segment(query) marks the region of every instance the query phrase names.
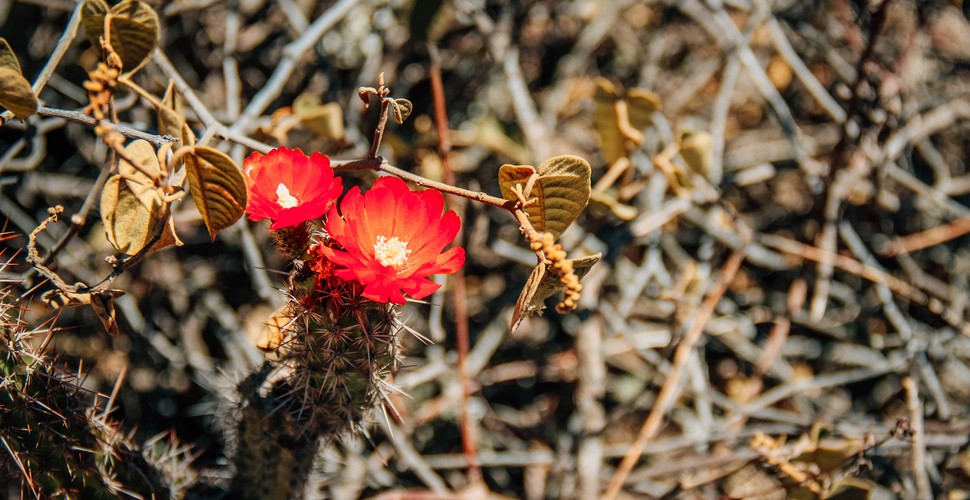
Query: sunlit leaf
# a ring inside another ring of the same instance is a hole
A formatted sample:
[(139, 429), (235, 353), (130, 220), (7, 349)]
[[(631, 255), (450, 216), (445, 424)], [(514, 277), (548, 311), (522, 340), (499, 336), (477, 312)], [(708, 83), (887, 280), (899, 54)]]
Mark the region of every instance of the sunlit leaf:
[(193, 199), (213, 240), (220, 231), (231, 226), (242, 216), (247, 205), (248, 191), (244, 178), (240, 170), (228, 155), (217, 150), (207, 147), (195, 146), (192, 153), (186, 155), (187, 176)]
[(591, 190), (591, 169), (589, 163), (577, 156), (565, 155), (548, 159), (538, 167), (539, 181), (542, 190), (539, 205), (541, 212), (541, 226), (537, 230), (547, 232), (558, 238), (571, 223), (575, 221), (588, 204)]
[[(605, 78), (597, 78), (595, 82), (596, 86), (594, 94), (594, 127), (600, 137), (602, 152), (608, 164), (613, 164), (620, 158), (628, 155), (628, 137), (622, 132), (621, 126), (640, 132), (652, 123), (652, 115), (661, 109), (661, 98), (656, 94), (644, 89), (635, 88), (630, 90), (624, 95), (618, 88)], [(626, 116), (617, 116), (617, 102), (622, 100), (625, 105)]]
[(498, 179), (500, 188), (503, 198), (512, 201), (517, 201), (519, 200), (514, 191), (515, 185), (521, 185), (524, 189), (528, 184), (531, 177), (536, 176), (532, 192), (527, 194), (533, 197), (538, 195), (536, 186), (538, 179), (538, 173), (534, 167), (529, 165), (512, 165), (506, 164), (499, 168)]
[(691, 171), (704, 177), (708, 178), (710, 174), (711, 166), (713, 162), (713, 137), (709, 132), (703, 131), (685, 131), (678, 133), (677, 138), (680, 154)]
[[(560, 276), (553, 272), (548, 272), (541, 280), (530, 305), (535, 309), (541, 308), (545, 300), (566, 289), (566, 285), (560, 281)], [(580, 280), (588, 274), (591, 269), (602, 257), (602, 253), (596, 254), (571, 260), (574, 272)]]
[(183, 127), (186, 122), (181, 96), (178, 91), (173, 81), (171, 80), (161, 101), (161, 107), (157, 109), (158, 119), (158, 129), (160, 134), (167, 135), (179, 138), (182, 146), (191, 146), (191, 138), (189, 133), (185, 131)]
[(301, 124), (317, 137), (336, 142), (342, 142), (345, 138), (345, 132), (343, 118), (343, 112), (339, 104), (335, 102), (325, 104), (321, 104), (318, 98), (310, 94), (302, 94), (294, 100), (292, 108), (294, 113)]
[(395, 122), (400, 125), (404, 123), (412, 113), (413, 105), (409, 100), (401, 98), (402, 99), (394, 99), (392, 106), (392, 115)]
[(546, 265), (540, 262), (532, 271), (516, 303), (511, 321), (510, 332), (514, 332), (524, 318), (539, 311), (532, 308), (533, 300), (541, 282), (546, 273)]
[(108, 18), (109, 40), (112, 47), (121, 58), (123, 63), (123, 73), (132, 74), (145, 64), (159, 42), (160, 36), (160, 28), (158, 16), (149, 5), (137, 0), (125, 0), (110, 9)]
[[(566, 286), (562, 283), (558, 274), (549, 270), (546, 264), (540, 262), (532, 271), (517, 301), (513, 314), (510, 331), (514, 332), (523, 319), (542, 310), (546, 299), (565, 290)], [(588, 274), (591, 269), (602, 257), (601, 253), (571, 260), (575, 274), (580, 280)]]
[(86, 35), (93, 45), (100, 50), (99, 38), (103, 35), (104, 29), (104, 17), (108, 12), (110, 7), (105, 0), (84, 0), (81, 9), (81, 20), (82, 26)]
[[(124, 156), (119, 162), (118, 173), (122, 175), (128, 187), (146, 207), (150, 207), (154, 204), (162, 204), (161, 193), (156, 189), (155, 182), (160, 174), (160, 168), (154, 147), (145, 140), (136, 140), (125, 147)], [(125, 158), (135, 161), (137, 166), (128, 162)]]
[[(512, 189), (519, 184), (529, 191), (526, 195), (537, 200), (525, 208), (530, 221), (535, 229), (540, 232), (549, 232), (557, 239), (588, 205), (591, 189), (590, 179), (591, 171), (588, 162), (576, 156), (565, 155), (549, 159), (537, 168), (526, 165), (503, 165), (499, 171), (499, 185), (504, 198), (512, 201), (519, 200)], [(532, 183), (531, 190), (527, 189), (534, 174), (538, 176)]]
[(0, 67), (0, 106), (9, 110), (19, 119), (24, 119), (37, 112), (37, 99), (30, 84), (19, 72), (7, 67)]
[[(129, 187), (121, 175), (113, 175), (107, 181), (102, 192), (100, 203), (102, 221), (109, 242), (120, 252), (132, 255), (141, 251), (154, 235), (164, 213), (164, 207), (160, 200), (153, 197), (149, 199), (150, 203), (146, 205)], [(172, 219), (168, 217), (165, 228), (159, 241), (152, 247), (153, 251), (172, 245), (182, 245), (175, 234)]]
[(0, 68), (8, 68), (13, 70), (19, 74), (22, 74), (22, 70), (17, 57), (8, 43), (4, 38), (0, 37)]

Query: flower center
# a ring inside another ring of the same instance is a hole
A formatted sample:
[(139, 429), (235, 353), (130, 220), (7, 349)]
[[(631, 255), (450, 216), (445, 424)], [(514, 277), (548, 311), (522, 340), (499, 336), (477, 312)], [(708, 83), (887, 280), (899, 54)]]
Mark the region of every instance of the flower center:
[(384, 236), (378, 236), (377, 240), (374, 246), (375, 256), (383, 265), (398, 268), (405, 264), (411, 251), (407, 247), (407, 242), (403, 241), (396, 237), (388, 239)]
[(283, 183), (279, 183), (276, 193), (278, 198), (277, 203), (284, 209), (292, 208), (300, 205), (300, 200), (291, 195), (287, 187)]

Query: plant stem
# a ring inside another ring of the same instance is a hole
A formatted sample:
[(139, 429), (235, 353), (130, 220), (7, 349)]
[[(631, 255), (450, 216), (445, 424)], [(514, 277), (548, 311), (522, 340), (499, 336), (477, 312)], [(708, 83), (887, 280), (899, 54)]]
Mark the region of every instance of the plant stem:
[[(118, 124), (105, 123), (109, 125), (117, 132), (128, 138), (145, 140), (153, 144), (156, 149), (167, 143), (181, 141), (178, 138), (166, 135), (155, 135), (142, 132), (133, 128)], [(41, 116), (63, 118), (75, 122), (87, 125), (94, 126), (98, 124), (98, 120), (79, 111), (73, 111), (40, 106), (36, 113)]]

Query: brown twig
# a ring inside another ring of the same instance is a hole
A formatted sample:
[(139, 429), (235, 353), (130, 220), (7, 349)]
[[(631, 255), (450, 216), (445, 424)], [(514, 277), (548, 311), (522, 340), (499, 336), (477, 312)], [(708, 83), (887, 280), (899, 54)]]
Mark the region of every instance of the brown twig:
[[(462, 447), (468, 463), (467, 478), (470, 485), (483, 485), (483, 477), (477, 458), (477, 426), (472, 418), (469, 402), (470, 395), (468, 375), (466, 371), (469, 348), (469, 336), (466, 283), (463, 269), (459, 269), (451, 278), (453, 287), (458, 378), (461, 391), (461, 425)], [(431, 62), (430, 74), (438, 143), (437, 152), (442, 164), (445, 183), (452, 186), (456, 184), (455, 174), (451, 167), (449, 158), (451, 150), (447, 112), (441, 75), (440, 58), (435, 46), (429, 42), (428, 46)], [(388, 102), (385, 98), (382, 102), (382, 124), (386, 122)], [(376, 155), (376, 147), (379, 143), (378, 131), (375, 131), (375, 143), (371, 153), (372, 157)], [(460, 243), (463, 238), (464, 230), (456, 236), (456, 242)], [(377, 129), (382, 132), (383, 126)]]
[(926, 452), (925, 431), (923, 413), (923, 406), (919, 398), (918, 385), (912, 376), (905, 376), (902, 382), (907, 398), (907, 406), (912, 437), (912, 466), (917, 492), (917, 498), (924, 500), (933, 498), (932, 486), (926, 471)]
[(732, 282), (744, 259), (744, 252), (742, 248), (733, 252), (723, 266), (720, 278), (713, 287), (696, 313), (690, 327), (677, 347), (672, 364), (651, 411), (641, 427), (636, 439), (631, 445), (610, 481), (602, 498), (607, 500), (616, 498), (630, 472), (640, 457), (646, 445), (657, 433), (665, 415), (675, 401), (681, 379), (694, 347), (700, 339), (705, 325), (712, 315), (716, 306)]
[(890, 257), (925, 249), (960, 237), (970, 232), (970, 216), (965, 216), (946, 224), (905, 236), (900, 236), (886, 244), (880, 253), (885, 256)]

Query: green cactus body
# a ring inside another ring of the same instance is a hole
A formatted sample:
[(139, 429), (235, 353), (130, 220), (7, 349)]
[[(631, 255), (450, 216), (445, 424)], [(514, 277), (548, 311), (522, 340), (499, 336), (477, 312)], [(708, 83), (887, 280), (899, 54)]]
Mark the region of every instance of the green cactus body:
[(291, 276), (290, 303), (285, 314), (285, 339), (278, 350), (279, 358), (268, 373), (252, 377), (241, 386), (243, 406), (240, 415), (238, 445), (234, 461), (237, 466), (231, 493), (240, 498), (291, 498), (300, 497), (319, 445), (355, 428), (368, 411), (381, 403), (384, 380), (397, 369), (400, 353), (398, 333), (399, 324), (392, 306), (372, 302), (359, 297), (359, 285), (336, 279), (320, 279), (302, 270), (303, 266), (298, 265)]
[(19, 484), (23, 495), (34, 497), (115, 498), (123, 494), (132, 497), (169, 497), (172, 493), (166, 485), (164, 479), (145, 458), (133, 443), (91, 406), (89, 396), (77, 384), (52, 368), (42, 353), (32, 352), (29, 346), (29, 333), (23, 332), (21, 325), (11, 322), (5, 311), (0, 311), (5, 325), (0, 333), (0, 367), (3, 377), (0, 386), (0, 484)]

